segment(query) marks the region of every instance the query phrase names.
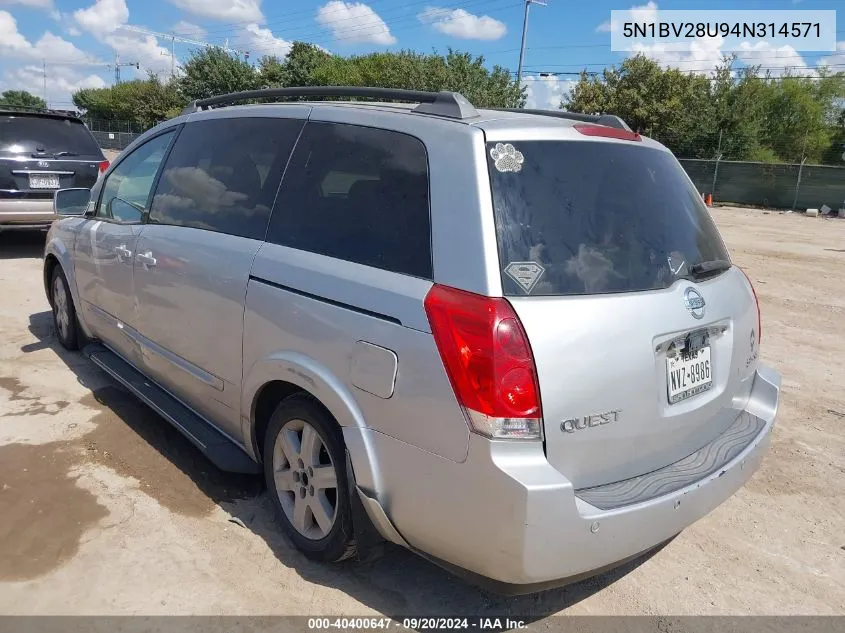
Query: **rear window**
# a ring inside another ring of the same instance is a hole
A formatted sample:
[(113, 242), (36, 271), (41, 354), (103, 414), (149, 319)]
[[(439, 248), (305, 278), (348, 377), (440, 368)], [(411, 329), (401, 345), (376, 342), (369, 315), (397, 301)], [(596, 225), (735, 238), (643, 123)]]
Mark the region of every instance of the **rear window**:
[(576, 295), (639, 291), (669, 287), (680, 277), (689, 276), (690, 267), (702, 261), (729, 260), (727, 251), (702, 200), (673, 156), (662, 150), (618, 143), (575, 141), (515, 141), (511, 143), (489, 143), (487, 149), (503, 287), (506, 295)]
[(101, 150), (88, 130), (81, 122), (68, 119), (58, 118), (12, 115), (0, 115), (0, 152), (15, 154), (23, 154), (40, 153), (55, 154), (59, 152), (66, 152), (71, 155), (101, 156)]

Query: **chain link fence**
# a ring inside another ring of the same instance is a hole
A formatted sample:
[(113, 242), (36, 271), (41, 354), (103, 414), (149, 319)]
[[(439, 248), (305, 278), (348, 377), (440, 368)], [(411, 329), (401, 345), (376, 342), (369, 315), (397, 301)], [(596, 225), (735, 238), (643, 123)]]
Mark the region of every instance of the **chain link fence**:
[(834, 210), (845, 207), (845, 167), (787, 163), (772, 163), (692, 159), (679, 159), (682, 165), (701, 193), (712, 194), (714, 202), (732, 203), (781, 209), (794, 209), (821, 208), (824, 204)]
[(117, 150), (122, 150), (149, 128), (132, 121), (97, 119), (85, 117), (83, 119), (86, 125), (92, 133), (102, 149)]

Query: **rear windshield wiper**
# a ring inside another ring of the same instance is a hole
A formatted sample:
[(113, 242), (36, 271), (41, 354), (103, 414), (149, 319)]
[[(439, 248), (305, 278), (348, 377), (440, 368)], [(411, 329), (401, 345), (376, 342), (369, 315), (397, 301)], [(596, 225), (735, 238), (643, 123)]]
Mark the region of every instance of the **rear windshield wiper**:
[(717, 259), (713, 260), (699, 262), (690, 266), (689, 269), (690, 274), (696, 278), (705, 277), (723, 272), (731, 268), (731, 264), (729, 261), (722, 259)]
[(74, 152), (66, 151), (58, 151), (60, 152), (56, 152), (52, 155), (55, 157), (68, 156), (78, 156), (79, 154)]

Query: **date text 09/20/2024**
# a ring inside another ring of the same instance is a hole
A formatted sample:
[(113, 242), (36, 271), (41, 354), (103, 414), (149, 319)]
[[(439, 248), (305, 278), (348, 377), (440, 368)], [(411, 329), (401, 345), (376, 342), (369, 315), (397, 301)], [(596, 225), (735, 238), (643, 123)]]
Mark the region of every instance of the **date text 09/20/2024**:
[(493, 630), (493, 631), (525, 628), (526, 624), (523, 620), (507, 618), (491, 617), (479, 617), (475, 618), (459, 617), (452, 618), (444, 617), (410, 617), (398, 618), (376, 617), (332, 618), (308, 618), (307, 630), (322, 630), (335, 629), (356, 630), (400, 628), (406, 630)]

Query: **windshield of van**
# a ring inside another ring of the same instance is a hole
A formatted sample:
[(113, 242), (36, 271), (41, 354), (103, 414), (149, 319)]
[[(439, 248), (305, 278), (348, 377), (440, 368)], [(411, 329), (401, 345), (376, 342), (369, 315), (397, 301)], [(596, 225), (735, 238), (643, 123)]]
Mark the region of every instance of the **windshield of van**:
[(729, 263), (728, 253), (703, 202), (676, 159), (667, 151), (631, 144), (579, 141), (514, 141), (510, 143), (488, 143), (487, 152), (504, 293), (509, 296), (572, 295), (639, 291), (670, 287), (678, 278), (691, 279), (722, 272)]

